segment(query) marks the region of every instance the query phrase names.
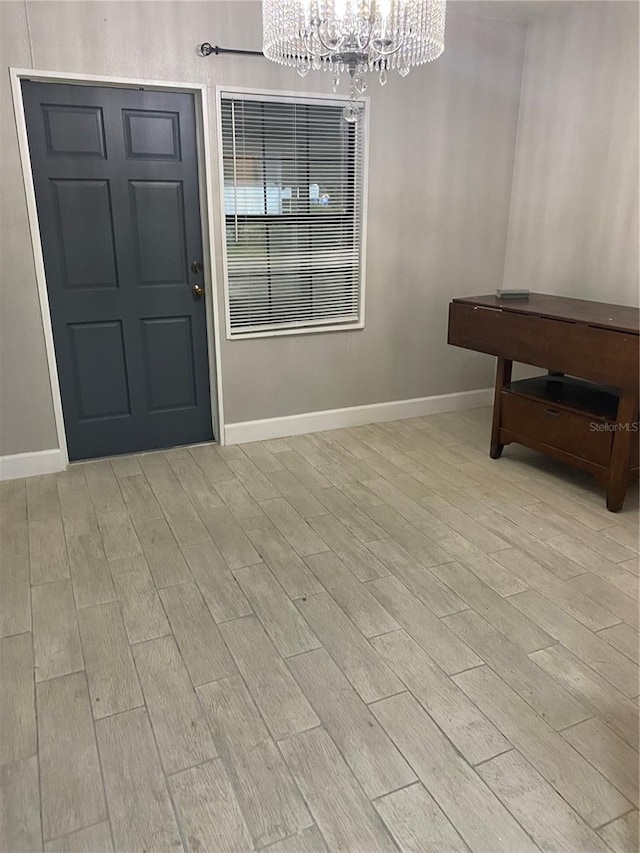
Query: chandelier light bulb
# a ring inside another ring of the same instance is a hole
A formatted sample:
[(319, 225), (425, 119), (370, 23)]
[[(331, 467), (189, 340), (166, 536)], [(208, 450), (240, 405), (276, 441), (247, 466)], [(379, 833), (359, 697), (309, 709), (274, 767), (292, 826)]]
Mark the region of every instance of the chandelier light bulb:
[(446, 0), (325, 0), (263, 0), (263, 52), (266, 57), (281, 64), (295, 67), (302, 77), (310, 71), (331, 68), (334, 92), (338, 85), (341, 73), (346, 70), (350, 79), (350, 102), (344, 113), (346, 121), (357, 121), (357, 101), (366, 89), (366, 72), (377, 72), (382, 86), (386, 83), (388, 71), (395, 70), (404, 78), (412, 67), (436, 59), (444, 50)]

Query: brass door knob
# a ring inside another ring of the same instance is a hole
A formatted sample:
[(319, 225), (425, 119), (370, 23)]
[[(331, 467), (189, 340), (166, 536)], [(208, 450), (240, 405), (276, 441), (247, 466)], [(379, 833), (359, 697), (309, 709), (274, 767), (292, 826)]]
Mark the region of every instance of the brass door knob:
[(202, 297), (204, 293), (204, 289), (201, 285), (197, 284), (194, 284), (192, 290), (193, 296), (198, 299), (202, 298)]

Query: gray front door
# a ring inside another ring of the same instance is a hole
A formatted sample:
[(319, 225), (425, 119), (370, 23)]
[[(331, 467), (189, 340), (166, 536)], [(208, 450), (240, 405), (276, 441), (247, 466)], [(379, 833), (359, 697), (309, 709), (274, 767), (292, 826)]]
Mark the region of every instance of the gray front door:
[(210, 440), (212, 436), (205, 306), (200, 290), (203, 285), (194, 95), (23, 81), (22, 87), (69, 456), (73, 460), (125, 453)]

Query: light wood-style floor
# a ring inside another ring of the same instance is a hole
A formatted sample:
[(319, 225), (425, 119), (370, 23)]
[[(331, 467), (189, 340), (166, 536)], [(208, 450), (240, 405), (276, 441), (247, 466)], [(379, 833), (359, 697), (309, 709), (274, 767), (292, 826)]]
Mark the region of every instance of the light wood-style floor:
[(496, 462), (487, 457), (490, 412), (484, 409), (225, 448), (203, 446), (75, 465), (67, 473), (2, 484), (2, 559), (0, 577), (0, 852), (90, 853), (188, 850), (197, 853), (266, 849), (271, 853), (443, 851), (633, 851), (638, 844), (638, 492), (632, 490), (623, 514), (608, 514), (601, 491), (585, 476), (515, 446)]

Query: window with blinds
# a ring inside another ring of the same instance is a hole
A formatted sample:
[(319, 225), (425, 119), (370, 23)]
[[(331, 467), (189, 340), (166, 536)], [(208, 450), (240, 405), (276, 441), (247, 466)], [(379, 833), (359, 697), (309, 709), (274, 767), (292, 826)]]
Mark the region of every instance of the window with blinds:
[(297, 99), (222, 92), (220, 103), (226, 256), (226, 297), (228, 337), (295, 332), (362, 326), (364, 150), (364, 108), (357, 123), (347, 123), (343, 117), (344, 100)]

